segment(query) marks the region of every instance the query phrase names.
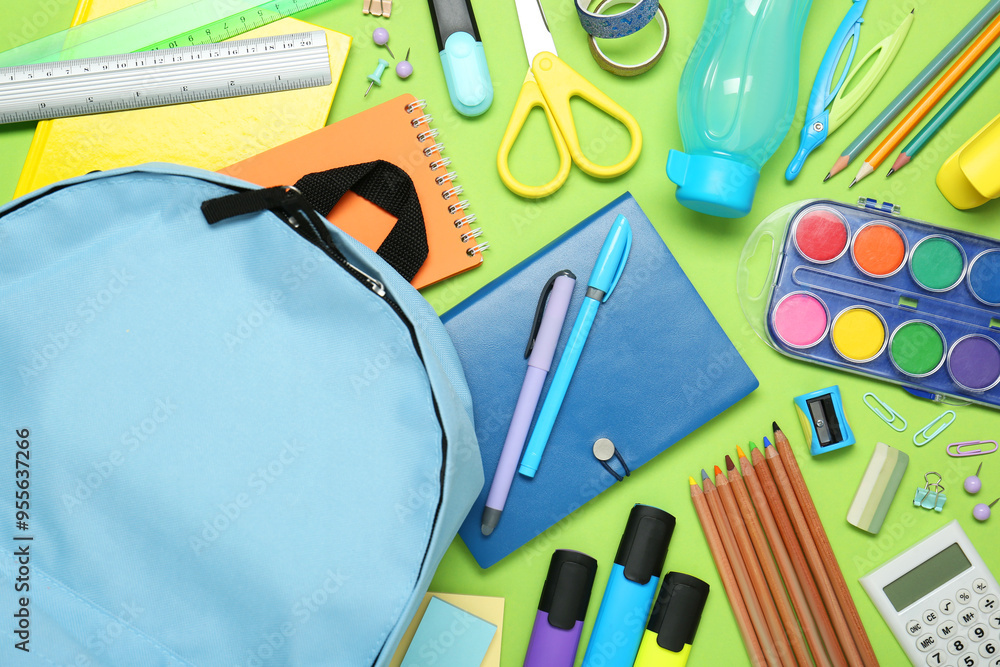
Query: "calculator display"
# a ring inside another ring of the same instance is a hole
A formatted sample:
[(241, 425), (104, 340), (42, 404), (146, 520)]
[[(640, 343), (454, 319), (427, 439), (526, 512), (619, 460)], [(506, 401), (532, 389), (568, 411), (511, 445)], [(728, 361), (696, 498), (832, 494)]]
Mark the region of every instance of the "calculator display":
[(958, 543), (954, 543), (887, 585), (882, 589), (897, 612), (902, 610), (971, 567), (971, 563)]

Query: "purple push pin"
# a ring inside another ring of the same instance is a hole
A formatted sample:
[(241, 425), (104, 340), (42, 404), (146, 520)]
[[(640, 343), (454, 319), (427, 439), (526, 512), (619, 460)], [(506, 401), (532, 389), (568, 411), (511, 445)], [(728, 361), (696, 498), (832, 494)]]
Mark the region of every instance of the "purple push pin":
[(396, 65), (395, 70), (398, 77), (404, 79), (408, 78), (413, 72), (413, 68), (411, 64), (408, 60), (410, 52), (409, 47), (406, 54), (406, 58), (402, 61)]
[(976, 505), (973, 510), (973, 515), (976, 520), (983, 522), (989, 518), (991, 514), (991, 509), (1000, 499), (1000, 497), (988, 505), (981, 503)]
[(975, 474), (966, 478), (963, 485), (966, 492), (973, 495), (978, 493), (982, 487), (982, 483), (979, 477), (983, 463), (980, 463)]
[(394, 55), (388, 45), (389, 37), (388, 31), (382, 27), (374, 29), (373, 36), (373, 41), (380, 46), (385, 46), (391, 57), (394, 58)]

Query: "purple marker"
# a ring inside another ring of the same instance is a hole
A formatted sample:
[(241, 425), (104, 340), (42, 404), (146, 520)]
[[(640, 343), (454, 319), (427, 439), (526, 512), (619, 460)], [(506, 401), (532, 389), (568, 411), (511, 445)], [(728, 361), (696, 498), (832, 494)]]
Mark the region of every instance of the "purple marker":
[(542, 388), (551, 365), (576, 281), (575, 275), (568, 269), (556, 273), (546, 282), (539, 299), (525, 355), (528, 360), (528, 366), (483, 512), (481, 528), (483, 535), (487, 536), (492, 533), (500, 519), (540, 395)]
[(524, 667), (573, 667), (598, 565), (595, 559), (583, 553), (569, 550), (556, 550), (551, 559), (524, 662)]

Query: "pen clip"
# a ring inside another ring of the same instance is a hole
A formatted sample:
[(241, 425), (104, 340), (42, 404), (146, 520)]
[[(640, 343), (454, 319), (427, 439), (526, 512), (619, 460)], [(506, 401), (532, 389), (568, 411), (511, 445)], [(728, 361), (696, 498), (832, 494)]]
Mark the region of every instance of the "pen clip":
[(531, 354), (536, 336), (540, 327), (548, 297), (553, 287), (555, 280), (563, 275), (576, 280), (576, 276), (568, 268), (554, 273), (546, 282), (539, 297), (526, 349), (524, 354), (524, 358), (528, 358)]
[(616, 271), (615, 275), (601, 302), (606, 302), (615, 288), (624, 270), (629, 255), (632, 242), (632, 233), (630, 227), (626, 227), (627, 236), (626, 241), (626, 246), (621, 255), (621, 259)]

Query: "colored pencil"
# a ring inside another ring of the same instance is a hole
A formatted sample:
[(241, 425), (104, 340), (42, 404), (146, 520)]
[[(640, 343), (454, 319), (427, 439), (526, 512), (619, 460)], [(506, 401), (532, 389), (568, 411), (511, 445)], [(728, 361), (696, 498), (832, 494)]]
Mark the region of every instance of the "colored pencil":
[(752, 621), (752, 626), (758, 637), (768, 667), (781, 667), (781, 662), (762, 610), (749, 578), (747, 567), (736, 545), (735, 537), (722, 509), (717, 490), (706, 472), (702, 470), (704, 496), (716, 526), (719, 531), (725, 551), (736, 576), (737, 581)]
[[(847, 663), (839, 646), (833, 629), (800, 547), (794, 539), (794, 531), (779, 501), (777, 511), (769, 506), (757, 472), (741, 448), (737, 447), (739, 464), (743, 480), (763, 525), (765, 532), (778, 564), (817, 667), (845, 667)], [(768, 473), (766, 465), (759, 472)], [(825, 641), (830, 643), (829, 648), (825, 645)]]
[(775, 447), (765, 438), (764, 456), (774, 480), (782, 501), (792, 521), (796, 535), (804, 551), (835, 630), (840, 644), (851, 667), (871, 667), (864, 663), (851, 635), (851, 630), (835, 592), (825, 565), (816, 545), (810, 528)]
[(844, 151), (834, 164), (824, 181), (843, 170), (858, 155), (887, 127), (898, 114), (902, 112), (959, 51), (972, 41), (982, 28), (1000, 12), (1000, 0), (991, 0), (925, 67), (869, 125)]
[(794, 491), (803, 509), (839, 601), (851, 627), (851, 635), (855, 640), (867, 666), (878, 665), (877, 659), (864, 626), (861, 620), (814, 503), (803, 478), (794, 453), (787, 438), (775, 422), (772, 422), (776, 448), (787, 471)]
[(966, 50), (947, 71), (927, 92), (868, 157), (862, 165), (850, 186), (851, 187), (873, 172), (921, 121), (952, 87), (993, 43), (1000, 35), (1000, 16), (997, 16), (985, 30)]
[(693, 503), (729, 602), (737, 622), (738, 628), (750, 658), (753, 667), (766, 667), (766, 661), (742, 596), (732, 567), (727, 556), (720, 536), (701, 489), (693, 477), (689, 477), (690, 491)]
[(793, 654), (774, 600), (762, 570), (762, 566), (748, 537), (746, 527), (736, 504), (734, 493), (721, 469), (715, 465), (715, 485), (719, 495), (723, 511), (732, 529), (737, 546), (747, 567), (752, 586), (764, 613), (764, 618), (783, 667), (797, 667), (796, 658)]
[(758, 560), (782, 625), (797, 664), (801, 667), (808, 667), (812, 665), (802, 632), (783, 584), (782, 579), (758, 519), (755, 513), (745, 485), (730, 456), (725, 455), (728, 483), (721, 487), (718, 480), (716, 484), (721, 494), (732, 524), (734, 512), (741, 518), (743, 526)]
[(901, 152), (886, 175), (887, 177), (899, 170), (909, 162), (951, 118), (978, 89), (995, 71), (1000, 64), (1000, 49), (996, 49), (984, 63), (913, 138)]

